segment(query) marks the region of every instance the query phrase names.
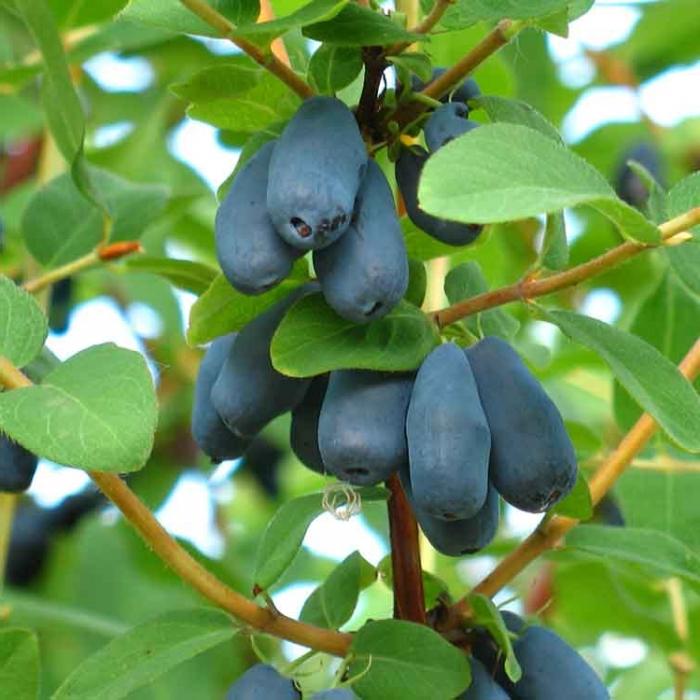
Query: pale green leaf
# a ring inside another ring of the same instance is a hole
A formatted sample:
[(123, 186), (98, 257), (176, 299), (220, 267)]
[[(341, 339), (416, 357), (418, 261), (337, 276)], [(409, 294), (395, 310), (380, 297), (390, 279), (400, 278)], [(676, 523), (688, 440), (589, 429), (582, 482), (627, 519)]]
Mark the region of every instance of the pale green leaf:
[(140, 469), (147, 460), (152, 448), (158, 413), (153, 382), (144, 359), (140, 354), (108, 344), (91, 347), (75, 355), (49, 373), (40, 385), (0, 393), (0, 428), (18, 442), (37, 455), (65, 465), (84, 469), (114, 472), (128, 472)]

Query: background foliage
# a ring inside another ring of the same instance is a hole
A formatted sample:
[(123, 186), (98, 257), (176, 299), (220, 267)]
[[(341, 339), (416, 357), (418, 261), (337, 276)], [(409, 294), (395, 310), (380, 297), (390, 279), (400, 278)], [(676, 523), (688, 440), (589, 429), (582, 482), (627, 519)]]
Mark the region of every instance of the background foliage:
[[(50, 372), (26, 399), (0, 394), (0, 423), (50, 460), (78, 468), (135, 473), (129, 483), (154, 511), (166, 501), (184, 472), (195, 469), (208, 477), (213, 471), (189, 437), (190, 403), (200, 352), (196, 346), (244, 324), (308, 274), (300, 265), (288, 282), (260, 298), (243, 298), (217, 276), (212, 236), (216, 197), (201, 175), (173, 155), (173, 136), (186, 119), (215, 125), (219, 144), (247, 156), (279, 131), (301, 99), (255, 63), (209, 39), (215, 32), (174, 0), (20, 0), (0, 2), (0, 214), (4, 227), (0, 274), (24, 280), (91, 254), (97, 243), (139, 240), (146, 254), (98, 266), (75, 276), (71, 306), (108, 297), (129, 320), (137, 303), (153, 311), (157, 330), (137, 339), (157, 379), (158, 414), (143, 357), (107, 344), (85, 350)], [(468, 318), (463, 328), (510, 337), (561, 408), (585, 474), (591, 472), (645, 408), (664, 426), (614, 489), (628, 527), (579, 526), (567, 539), (567, 547), (532, 567), (496, 600), (518, 596), (533, 613), (548, 597), (538, 598), (538, 583), (549, 580), (554, 596), (541, 615), (590, 659), (620, 700), (670, 697), (675, 666), (700, 657), (700, 475), (696, 456), (700, 436), (693, 392), (676, 388), (672, 370), (700, 335), (700, 242), (646, 254), (533, 305), (513, 304)], [(624, 85), (635, 95), (639, 84), (696, 60), (700, 8), (694, 0), (640, 3), (640, 18), (626, 41), (588, 56), (584, 73), (573, 81), (551, 59), (546, 29), (559, 31), (592, 3), (538, 0), (516, 3), (458, 1), (424, 50), (434, 65), (452, 65), (503, 16), (537, 18), (540, 29), (528, 29), (474, 72), (484, 95), (474, 118), (505, 122), (475, 135), (468, 155), (456, 142), (430, 164), (422, 192), (427, 209), (485, 222), (501, 218), (475, 246), (450, 250), (403, 222), (415, 279), (428, 269), (427, 309), (444, 307), (439, 257), (450, 253), (446, 292), (450, 302), (515, 282), (542, 257), (542, 213), (577, 206), (566, 218), (566, 240), (550, 241), (546, 266), (553, 270), (581, 263), (621, 242), (620, 233), (647, 242), (657, 230), (615, 197), (611, 185), (630, 145), (652, 141), (662, 154), (664, 184), (674, 186), (700, 165), (700, 117), (690, 117), (667, 129), (642, 113), (636, 122), (605, 122), (563, 151), (556, 133), (582, 96), (595, 87)], [(0, 688), (7, 654), (36, 687), (22, 686), (14, 696), (90, 697), (92, 672), (101, 677), (97, 656), (73, 678), (70, 672), (109, 642), (112, 664), (132, 641), (158, 648), (158, 675), (143, 667), (137, 689), (121, 686), (114, 697), (152, 698), (217, 697), (255, 657), (248, 639), (211, 610), (182, 614), (202, 601), (157, 561), (123, 520), (110, 511), (55, 539), (45, 570), (29, 587), (2, 593), (11, 613), (0, 629)], [(339, 562), (298, 547), (310, 522), (322, 511), (319, 492), (327, 482), (299, 465), (287, 447), (288, 416), (266, 428), (265, 437), (282, 451), (278, 489), (266, 490), (252, 464), (236, 469), (232, 489), (209, 482), (222, 544), (220, 558), (192, 552), (223, 580), (246, 595), (260, 582), (274, 595), (299, 582), (325, 583), (303, 607), (301, 618), (322, 626), (357, 629), (364, 620), (392, 615), (388, 562), (368, 562), (357, 553)], [(361, 45), (411, 40), (401, 25), (346, 0), (273, 1), (277, 21), (256, 26), (257, 1), (210, 3), (238, 26), (236, 35), (259, 46), (282, 34), (293, 65), (320, 92), (336, 92), (351, 105), (357, 102), (362, 84)], [(341, 322), (315, 297), (307, 297), (285, 321), (272, 347), (276, 367), (303, 377), (350, 363), (385, 369), (413, 368), (435, 341), (435, 329), (407, 302), (382, 322), (397, 341), (390, 359), (372, 355), (368, 329)], [(486, 565), (515, 548), (522, 532), (512, 516), (483, 556), (455, 561), (425, 550), (429, 605), (445, 588), (457, 599), (484, 574)], [(21, 367), (36, 355), (47, 332), (26, 299), (8, 280), (1, 281), (2, 352)], [(152, 76), (140, 90), (110, 90), (89, 68), (91, 60), (106, 53), (143, 61)], [(697, 174), (658, 198), (657, 223), (699, 205), (700, 183)], [(387, 548), (386, 510), (381, 492), (363, 497), (363, 521)], [(525, 201), (486, 192), (494, 183), (508, 181), (515, 190), (538, 179), (544, 195)], [(48, 404), (81, 427), (79, 434), (55, 435), (43, 412)], [(541, 170), (528, 168), (533, 155), (548, 159), (572, 188), (557, 192)], [(310, 661), (306, 688), (321, 687), (331, 675), (327, 656)], [(282, 661), (290, 648), (267, 637), (255, 644), (264, 657)], [(501, 150), (508, 167), (485, 178), (482, 164)], [(276, 516), (284, 538), (263, 531), (280, 505), (300, 496)], [(376, 622), (355, 643), (360, 665), (367, 638), (383, 633)], [(101, 417), (109, 406), (116, 438), (105, 442)], [(449, 190), (466, 167), (475, 191)], [(311, 353), (298, 342), (309, 337), (308, 321), (320, 328)], [(642, 653), (627, 657), (622, 638), (642, 641)], [(572, 313), (594, 315), (602, 298), (602, 315), (616, 330)], [(693, 667), (687, 687), (700, 692), (700, 671)], [(358, 361), (352, 349), (362, 341), (369, 347)], [(179, 309), (198, 296), (188, 320)], [(117, 139), (104, 140), (115, 124), (122, 129)], [(7, 320), (9, 307), (23, 309), (12, 323)], [(390, 653), (383, 673), (394, 675)]]

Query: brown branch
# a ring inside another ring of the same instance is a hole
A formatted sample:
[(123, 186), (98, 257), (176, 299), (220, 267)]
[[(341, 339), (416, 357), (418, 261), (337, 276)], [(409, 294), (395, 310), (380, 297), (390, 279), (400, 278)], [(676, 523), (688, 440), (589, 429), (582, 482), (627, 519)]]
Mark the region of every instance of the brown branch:
[[(564, 535), (578, 524), (578, 520), (560, 516), (556, 516), (539, 527), (508, 555), (480, 582), (474, 587), (473, 592), (491, 596), (498, 592), (545, 551), (556, 546)], [(592, 501), (595, 506), (610, 489), (636, 456), (645, 446), (657, 429), (657, 424), (649, 414), (644, 413), (608, 458), (602, 463), (589, 482)], [(688, 380), (693, 381), (700, 373), (700, 338), (695, 343), (680, 364), (679, 369)], [(468, 600), (464, 597), (451, 610), (450, 625), (461, 625), (461, 618), (469, 612)]]
[[(512, 285), (478, 295), (432, 313), (432, 318), (439, 327), (444, 327), (470, 315), (491, 308), (516, 301), (526, 300), (556, 292), (579, 283), (587, 279), (600, 274), (646, 250), (657, 248), (658, 244), (651, 245), (628, 241), (587, 262), (543, 279), (523, 280)], [(659, 226), (662, 242), (700, 223), (700, 206), (664, 223)]]
[(256, 45), (243, 37), (235, 36), (236, 26), (203, 0), (179, 0), (182, 4), (217, 31), (221, 37), (229, 40), (253, 60), (278, 78), (301, 97), (305, 99), (314, 95), (313, 89), (297, 74), (291, 68), (281, 61), (273, 53), (267, 54)]
[[(259, 631), (315, 649), (339, 656), (346, 656), (352, 637), (347, 634), (317, 627), (300, 622), (260, 606), (226, 585), (203, 567), (167, 533), (150, 511), (117, 475), (96, 471), (88, 473), (102, 491), (117, 507), (155, 553), (184, 581), (210, 601), (243, 622)], [(5, 357), (0, 356), (0, 383), (8, 389), (19, 389), (32, 386), (32, 382)]]
[(184, 581), (213, 603), (259, 631), (315, 649), (342, 657), (347, 653), (351, 640), (351, 635), (302, 623), (258, 605), (227, 586), (202, 566), (166, 532), (150, 511), (118, 476), (102, 472), (90, 472), (91, 477), (106, 496), (115, 504), (130, 523), (159, 557)]
[(426, 617), (421, 563), (420, 558), (418, 526), (397, 475), (393, 474), (386, 483), (391, 493), (388, 504), (394, 599), (394, 617), (426, 625)]
[(362, 131), (372, 133), (374, 129), (374, 118), (376, 113), (378, 93), (386, 63), (381, 47), (365, 47), (362, 52), (365, 69), (363, 86), (356, 113), (356, 117)]
[[(438, 99), (448, 93), (487, 59), (510, 41), (526, 25), (521, 22), (504, 19), (461, 59), (436, 79), (427, 85), (419, 94), (425, 98)], [(429, 108), (427, 104), (415, 100), (406, 104), (396, 112), (387, 117), (387, 121), (396, 121), (401, 128), (412, 122)]]

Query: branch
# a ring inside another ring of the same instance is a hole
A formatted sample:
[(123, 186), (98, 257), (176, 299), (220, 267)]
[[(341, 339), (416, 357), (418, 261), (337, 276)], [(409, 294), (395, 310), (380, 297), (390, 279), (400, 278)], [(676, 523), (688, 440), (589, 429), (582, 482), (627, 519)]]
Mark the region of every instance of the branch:
[(288, 66), (274, 55), (263, 52), (258, 46), (244, 38), (235, 35), (237, 27), (203, 0), (179, 0), (182, 4), (217, 31), (221, 37), (229, 40), (253, 60), (278, 78), (303, 99), (313, 96), (314, 92), (311, 86), (307, 83)]
[(381, 47), (365, 47), (362, 52), (365, 71), (362, 91), (358, 105), (356, 116), (362, 130), (373, 131), (373, 124), (376, 111), (378, 93), (386, 63)]
[[(549, 294), (577, 284), (587, 279), (600, 274), (646, 250), (656, 248), (659, 244), (644, 244), (628, 241), (589, 261), (541, 280), (522, 280), (512, 285), (475, 296), (433, 313), (432, 317), (435, 323), (441, 328), (478, 312), (515, 301), (522, 301)], [(700, 223), (700, 206), (691, 210), (660, 225), (662, 243), (675, 236)]]
[(99, 264), (105, 262), (113, 261), (136, 252), (142, 252), (141, 245), (135, 241), (123, 241), (97, 248), (86, 255), (25, 282), (22, 286), (25, 291), (34, 294), (61, 280)]
[[(339, 656), (346, 656), (351, 640), (351, 635), (309, 625), (284, 616), (268, 608), (261, 607), (226, 585), (203, 567), (167, 533), (150, 511), (118, 476), (103, 472), (89, 472), (90, 476), (100, 489), (117, 507), (155, 553), (184, 581), (210, 601), (258, 631), (292, 641), (298, 644)], [(11, 390), (32, 386), (32, 382), (5, 357), (0, 356), (0, 384)]]
[[(580, 521), (560, 516), (556, 516), (539, 527), (495, 567), (493, 571), (474, 587), (473, 592), (491, 596), (497, 593), (533, 561), (545, 551), (554, 547), (566, 533), (576, 526)], [(649, 414), (644, 413), (608, 458), (602, 463), (589, 482), (592, 502), (597, 505), (656, 431), (658, 426)], [(689, 381), (693, 381), (700, 373), (700, 339), (698, 339), (679, 365), (680, 371)], [(457, 626), (461, 624), (463, 618), (469, 611), (467, 599), (463, 598), (451, 609), (450, 624)]]
[(394, 599), (394, 617), (426, 625), (426, 617), (418, 534), (418, 527), (397, 475), (393, 474), (386, 483), (391, 493), (388, 504)]
[[(436, 79), (427, 85), (419, 94), (426, 98), (439, 99), (449, 92), (488, 58), (509, 42), (527, 25), (523, 22), (504, 19), (461, 59)], [(414, 100), (388, 117), (386, 121), (396, 121), (401, 128), (412, 122), (428, 108), (426, 104)]]
[(302, 623), (280, 614), (268, 608), (261, 607), (226, 585), (203, 567), (167, 533), (150, 511), (118, 476), (102, 472), (90, 472), (90, 476), (101, 490), (117, 507), (155, 553), (183, 580), (209, 600), (242, 621), (259, 631), (315, 649), (342, 657), (347, 653), (351, 640), (351, 635)]

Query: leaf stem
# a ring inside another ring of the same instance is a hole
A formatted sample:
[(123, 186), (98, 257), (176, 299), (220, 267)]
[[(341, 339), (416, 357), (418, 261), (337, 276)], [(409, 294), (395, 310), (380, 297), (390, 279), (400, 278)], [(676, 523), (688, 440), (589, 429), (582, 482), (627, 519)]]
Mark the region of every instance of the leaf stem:
[(400, 482), (398, 476), (395, 472), (386, 483), (391, 493), (388, 504), (394, 599), (394, 617), (426, 625), (427, 620), (424, 603), (424, 596), (420, 555), (418, 526)]
[(56, 282), (104, 262), (113, 261), (135, 252), (141, 252), (142, 248), (137, 241), (124, 241), (110, 244), (97, 248), (83, 256), (27, 281), (22, 285), (24, 290), (30, 293), (35, 294), (43, 290)]
[(543, 279), (525, 279), (508, 286), (478, 295), (432, 313), (433, 320), (441, 328), (478, 312), (516, 301), (524, 301), (556, 292), (579, 283), (587, 279), (600, 274), (646, 250), (656, 248), (665, 241), (692, 227), (700, 222), (700, 207), (697, 207), (658, 226), (663, 240), (660, 244), (645, 244), (628, 241), (587, 262)]
[(240, 36), (236, 36), (236, 26), (225, 17), (214, 9), (204, 0), (178, 0), (186, 7), (219, 33), (221, 37), (229, 40), (253, 60), (278, 78), (303, 99), (309, 98), (315, 94), (311, 86), (307, 83), (288, 66), (272, 53), (267, 53), (259, 48), (256, 44)]
[[(559, 516), (555, 516), (542, 524), (508, 555), (480, 582), (475, 586), (472, 592), (492, 596), (498, 592), (533, 561), (545, 551), (556, 546), (564, 535), (578, 524), (578, 520)], [(597, 505), (656, 431), (658, 426), (649, 414), (644, 413), (622, 440), (617, 447), (599, 467), (589, 482), (592, 502)], [(700, 339), (698, 339), (679, 365), (680, 372), (692, 382), (700, 373)], [(462, 624), (462, 618), (470, 611), (466, 596), (451, 609), (449, 626), (458, 626)]]

